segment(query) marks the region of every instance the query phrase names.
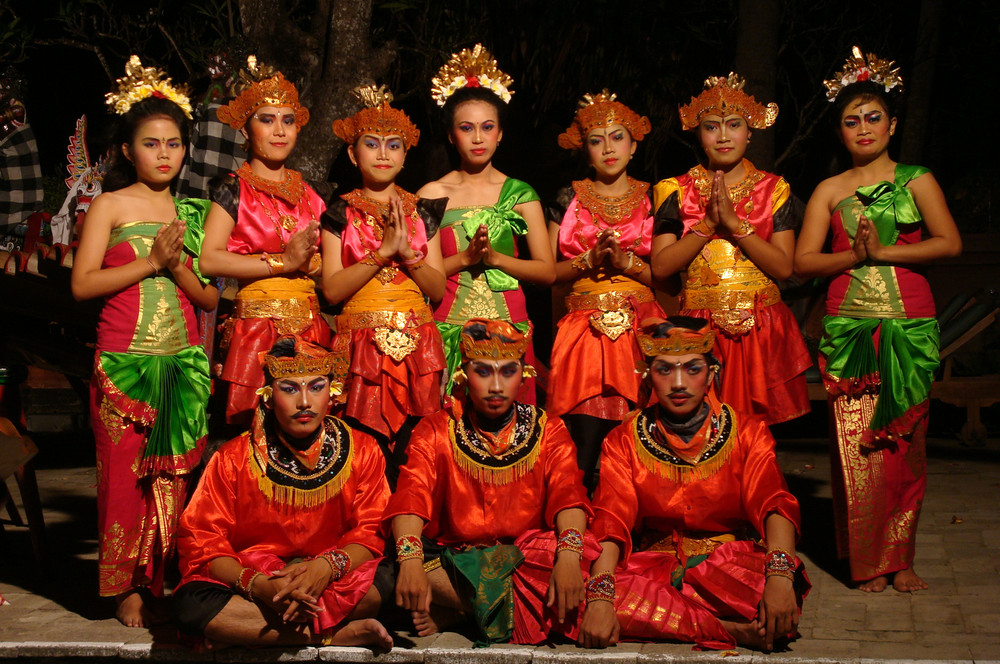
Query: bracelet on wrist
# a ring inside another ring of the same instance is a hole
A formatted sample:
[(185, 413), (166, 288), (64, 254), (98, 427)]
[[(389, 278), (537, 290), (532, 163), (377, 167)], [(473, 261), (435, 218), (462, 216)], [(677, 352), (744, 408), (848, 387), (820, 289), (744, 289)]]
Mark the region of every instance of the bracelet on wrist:
[(315, 558), (322, 559), (328, 563), (331, 569), (331, 575), (328, 584), (340, 579), (350, 571), (351, 565), (351, 560), (348, 554), (341, 549), (324, 552)]
[(590, 251), (588, 250), (571, 260), (571, 265), (576, 271), (583, 272), (590, 270), (592, 267), (590, 260)]
[(795, 575), (796, 564), (794, 556), (783, 550), (779, 549), (772, 549), (765, 554), (764, 571), (765, 577), (780, 576), (793, 580)]
[(610, 572), (606, 572), (591, 577), (587, 582), (585, 590), (587, 605), (593, 601), (603, 601), (614, 602), (616, 596), (615, 591), (615, 576)]
[(690, 228), (690, 232), (699, 237), (707, 239), (712, 237), (715, 235), (715, 231), (709, 227), (704, 218)]
[(732, 234), (732, 237), (737, 240), (746, 238), (755, 233), (755, 230), (748, 220), (743, 220), (736, 232)]
[(146, 256), (145, 259), (148, 265), (152, 268), (153, 272), (151, 276), (158, 274), (160, 270), (153, 262), (149, 256)]
[(253, 583), (259, 576), (263, 576), (263, 573), (248, 567), (244, 567), (241, 571), (234, 586), (235, 590), (248, 601), (255, 602), (252, 592)]
[(284, 269), (283, 254), (270, 254), (264, 251), (261, 255), (261, 260), (266, 264), (269, 274), (273, 275), (283, 273)]
[(423, 262), (425, 258), (425, 254), (420, 251), (416, 251), (412, 258), (403, 260), (402, 263), (403, 265), (408, 267), (413, 266), (419, 264)]
[(582, 557), (584, 549), (584, 542), (582, 533), (577, 528), (566, 528), (559, 533), (556, 542), (555, 553), (557, 554), (565, 550), (572, 551), (579, 554)]
[(636, 277), (642, 274), (647, 267), (645, 262), (634, 253), (630, 252), (630, 262), (623, 272), (623, 274)]
[(404, 535), (397, 538), (396, 543), (397, 561), (400, 562), (411, 559), (423, 559), (423, 552), (422, 543), (419, 537), (410, 535)]

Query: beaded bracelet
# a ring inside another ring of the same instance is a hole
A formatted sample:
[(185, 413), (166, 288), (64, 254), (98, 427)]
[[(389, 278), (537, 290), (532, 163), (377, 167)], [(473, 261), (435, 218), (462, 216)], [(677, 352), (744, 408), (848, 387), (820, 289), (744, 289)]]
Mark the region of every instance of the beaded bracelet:
[(614, 602), (615, 598), (615, 576), (610, 572), (606, 572), (590, 577), (586, 584), (586, 601), (588, 604), (593, 601), (603, 601)]
[(396, 539), (397, 562), (402, 562), (406, 560), (418, 558), (423, 559), (423, 550), (420, 538), (412, 535), (403, 535)]
[(776, 576), (781, 576), (789, 579), (794, 580), (796, 566), (794, 557), (787, 552), (780, 549), (774, 549), (767, 552), (765, 557), (764, 568), (765, 577)]
[(584, 549), (584, 542), (582, 533), (577, 528), (566, 528), (560, 532), (556, 542), (555, 550), (556, 554), (564, 550), (572, 551), (577, 553), (582, 557)]
[(339, 580), (350, 571), (351, 565), (351, 560), (348, 554), (344, 551), (340, 549), (325, 552), (316, 557), (324, 560), (330, 565), (331, 571), (331, 575), (329, 583)]
[(264, 574), (250, 567), (244, 567), (238, 576), (235, 586), (235, 590), (241, 594), (247, 601), (254, 602), (254, 598), (252, 594), (252, 586), (257, 577)]

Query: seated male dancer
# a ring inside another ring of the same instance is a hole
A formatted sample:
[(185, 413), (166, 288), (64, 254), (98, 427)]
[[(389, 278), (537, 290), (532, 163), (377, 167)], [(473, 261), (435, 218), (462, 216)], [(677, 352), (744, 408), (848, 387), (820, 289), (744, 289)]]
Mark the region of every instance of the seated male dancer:
[(794, 549), (799, 530), (799, 505), (788, 489), (774, 453), (774, 440), (763, 419), (720, 403), (715, 391), (719, 366), (712, 353), (715, 334), (704, 319), (681, 317), (645, 320), (637, 339), (648, 364), (648, 382), (659, 402), (632, 415), (608, 435), (603, 444), (600, 481), (594, 499), (593, 533), (603, 550), (591, 568), (586, 593), (588, 602), (578, 634), (572, 634), (586, 647), (604, 647), (620, 639), (688, 641), (705, 648), (728, 648), (736, 644), (766, 650), (796, 633), (802, 600), (810, 585)]
[(521, 547), (548, 538), (548, 570), (545, 604), (561, 621), (583, 601), (584, 534), (590, 509), (575, 458), (575, 448), (563, 423), (537, 407), (514, 401), (523, 378), (532, 371), (522, 360), (531, 339), (503, 320), (472, 319), (461, 329), (462, 366), (454, 378), (467, 386), (467, 396), (452, 401), (445, 409), (424, 419), (413, 431), (397, 487), (384, 514), (385, 528), (394, 535), (399, 566), (395, 592), (397, 605), (410, 611), (417, 633), (424, 636), (471, 616), (482, 643), (508, 641), (514, 629), (514, 597), (511, 577), (523, 559)]
[(374, 577), (385, 544), (377, 529), (389, 495), (382, 453), (373, 439), (327, 414), (347, 372), (348, 354), (334, 354), (294, 336), (282, 336), (264, 358), (265, 385), (250, 430), (222, 446), (208, 462), (203, 477), (181, 519), (178, 540), (182, 584), (175, 593), (175, 616), (182, 633), (204, 636), (208, 642), (250, 645), (281, 644), (365, 645), (389, 649), (393, 643), (384, 627), (375, 619), (383, 592), (392, 593), (391, 581), (383, 585)]

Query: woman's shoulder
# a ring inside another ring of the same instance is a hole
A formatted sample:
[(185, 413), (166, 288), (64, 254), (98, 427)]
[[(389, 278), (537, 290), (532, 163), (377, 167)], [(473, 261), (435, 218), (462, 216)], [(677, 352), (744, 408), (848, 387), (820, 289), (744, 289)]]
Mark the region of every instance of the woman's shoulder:
[(810, 200), (816, 200), (825, 202), (828, 208), (832, 210), (839, 202), (852, 195), (857, 188), (855, 183), (849, 172), (847, 171), (821, 181), (815, 188)]
[(427, 183), (415, 192), (418, 197), (431, 199), (436, 198), (448, 197), (457, 187), (462, 186), (460, 175), (457, 171), (451, 171), (442, 177), (436, 180)]

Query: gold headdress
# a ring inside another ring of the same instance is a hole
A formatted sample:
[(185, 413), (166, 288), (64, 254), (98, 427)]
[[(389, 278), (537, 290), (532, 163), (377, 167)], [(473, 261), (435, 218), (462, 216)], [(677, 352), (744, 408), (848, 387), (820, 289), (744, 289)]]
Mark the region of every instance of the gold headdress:
[[(531, 333), (524, 334), (507, 321), (492, 319), (473, 318), (466, 322), (462, 330), (460, 345), (463, 361), (480, 360), (518, 360), (522, 359), (531, 341)], [(476, 340), (466, 332), (473, 327), (485, 327), (487, 338), (480, 340)], [(500, 337), (504, 337), (511, 340), (506, 342)]]
[(366, 106), (349, 118), (335, 120), (332, 126), (334, 134), (346, 143), (351, 144), (355, 143), (359, 137), (365, 134), (373, 134), (382, 136), (400, 135), (407, 150), (418, 143), (420, 131), (404, 112), (389, 106), (393, 99), (392, 93), (383, 85), (377, 88), (373, 82), (356, 88), (351, 92)]
[(445, 105), (448, 98), (458, 90), (465, 87), (482, 87), (490, 90), (506, 103), (510, 102), (512, 94), (509, 89), (513, 84), (513, 78), (498, 69), (496, 61), (487, 49), (477, 43), (472, 50), (466, 48), (460, 52), (452, 55), (451, 59), (442, 66), (432, 81), (431, 96), (441, 108)]
[(125, 115), (135, 103), (150, 97), (158, 97), (167, 99), (178, 105), (190, 120), (192, 116), (192, 108), (187, 94), (188, 90), (186, 85), (173, 86), (171, 80), (162, 69), (151, 67), (144, 68), (138, 56), (133, 54), (126, 64), (124, 77), (117, 79), (118, 91), (107, 93), (105, 102), (117, 115)]
[(898, 86), (902, 86), (902, 79), (899, 75), (899, 67), (892, 67), (896, 62), (880, 59), (873, 53), (867, 54), (867, 63), (859, 47), (855, 45), (852, 50), (852, 56), (847, 59), (843, 68), (833, 79), (825, 80), (824, 85), (827, 89), (827, 99), (831, 102), (835, 101), (842, 90), (847, 86), (857, 82), (870, 81), (882, 86), (888, 92)]
[(765, 106), (743, 90), (745, 79), (731, 71), (728, 77), (710, 77), (704, 81), (705, 90), (687, 104), (679, 108), (680, 119), (685, 129), (693, 129), (698, 126), (703, 115), (710, 112), (714, 112), (723, 117), (735, 114), (742, 115), (753, 129), (763, 129), (773, 125), (778, 115), (778, 106), (773, 101)]
[(671, 355), (704, 354), (712, 351), (716, 335), (710, 328), (707, 320), (699, 330), (694, 330), (684, 327), (676, 326), (669, 329), (666, 337), (654, 338), (655, 331), (667, 320), (654, 317), (642, 321), (642, 327), (637, 333), (638, 343), (643, 354), (647, 357), (655, 357), (659, 355)]
[[(344, 335), (338, 336), (331, 352), (296, 335), (284, 335), (277, 340), (290, 339), (294, 341), (294, 355), (290, 357), (276, 357), (267, 352), (262, 358), (264, 366), (273, 380), (311, 376), (331, 376), (331, 393), (338, 396), (342, 391), (348, 374), (350, 361), (350, 339)], [(271, 389), (269, 384), (257, 392), (269, 398)]]
[(558, 138), (558, 144), (565, 149), (577, 149), (583, 146), (584, 139), (591, 130), (597, 127), (608, 127), (619, 123), (627, 129), (634, 141), (641, 141), (651, 129), (649, 118), (640, 115), (616, 99), (616, 95), (605, 89), (597, 95), (586, 94), (579, 103), (580, 108), (577, 112), (571, 125)]
[(285, 79), (281, 72), (276, 72), (272, 67), (259, 64), (256, 57), (252, 55), (247, 58), (247, 68), (240, 71), (238, 80), (233, 87), (233, 93), (239, 96), (217, 110), (219, 120), (238, 130), (243, 128), (249, 118), (262, 106), (291, 107), (295, 113), (295, 124), (299, 129), (309, 121), (309, 110), (300, 104), (297, 90), (294, 85)]

